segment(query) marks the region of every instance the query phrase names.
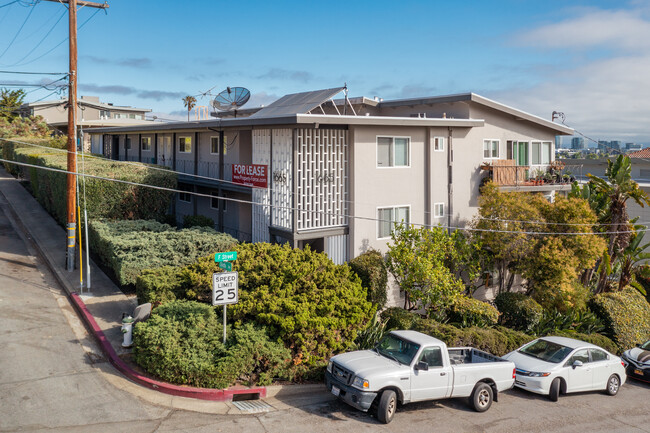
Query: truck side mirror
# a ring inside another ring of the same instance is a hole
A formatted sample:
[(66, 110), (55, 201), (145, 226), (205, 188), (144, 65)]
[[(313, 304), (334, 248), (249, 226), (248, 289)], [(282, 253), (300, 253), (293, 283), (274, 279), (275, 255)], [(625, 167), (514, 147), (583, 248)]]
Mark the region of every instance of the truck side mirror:
[(419, 361), (415, 366), (415, 370), (424, 371), (428, 371), (429, 367), (427, 363), (424, 361)]

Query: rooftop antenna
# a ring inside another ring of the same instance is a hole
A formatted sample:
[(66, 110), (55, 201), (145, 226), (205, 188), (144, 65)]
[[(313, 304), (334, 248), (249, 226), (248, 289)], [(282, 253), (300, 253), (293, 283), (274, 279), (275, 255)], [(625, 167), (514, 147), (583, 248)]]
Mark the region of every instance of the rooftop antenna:
[(237, 109), (245, 104), (250, 98), (250, 91), (243, 87), (228, 87), (223, 91), (221, 92), (213, 99), (212, 104), (213, 108), (217, 111), (234, 111), (234, 117), (236, 117)]

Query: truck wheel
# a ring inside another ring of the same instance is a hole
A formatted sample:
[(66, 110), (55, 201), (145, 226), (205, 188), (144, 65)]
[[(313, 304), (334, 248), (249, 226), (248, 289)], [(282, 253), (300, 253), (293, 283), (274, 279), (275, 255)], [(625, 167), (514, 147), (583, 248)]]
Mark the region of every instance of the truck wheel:
[(478, 412), (483, 412), (487, 411), (490, 407), (492, 403), (493, 399), (493, 391), (490, 385), (483, 383), (479, 383), (475, 388), (472, 394), (471, 399), (472, 405), (474, 409)]
[(377, 417), (380, 422), (387, 424), (391, 422), (395, 413), (397, 406), (397, 400), (395, 392), (391, 390), (387, 390), (382, 393), (379, 403), (377, 413)]
[(555, 378), (552, 382), (550, 387), (549, 398), (550, 400), (554, 402), (558, 401), (560, 393), (561, 384), (561, 380), (559, 378)]

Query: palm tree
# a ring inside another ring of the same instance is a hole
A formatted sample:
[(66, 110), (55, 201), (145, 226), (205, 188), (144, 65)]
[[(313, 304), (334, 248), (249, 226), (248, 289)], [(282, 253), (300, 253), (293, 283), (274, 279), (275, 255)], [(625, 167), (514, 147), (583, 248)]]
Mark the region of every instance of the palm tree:
[(188, 123), (190, 119), (190, 113), (191, 111), (194, 107), (196, 103), (196, 98), (193, 96), (189, 96), (189, 95), (183, 98), (183, 100), (184, 106), (187, 107), (188, 113)]
[[(623, 252), (619, 259), (620, 270), (619, 291), (628, 285), (632, 285), (638, 289), (645, 297), (645, 290), (637, 285), (635, 277), (638, 274), (647, 278), (649, 269), (647, 266), (639, 266), (639, 262), (644, 262), (650, 258), (650, 253), (644, 253), (645, 249), (649, 247), (650, 243), (642, 244), (645, 233), (644, 231), (637, 231), (633, 236), (628, 246)], [(641, 230), (645, 228), (643, 225), (635, 226), (635, 230)]]
[[(608, 211), (603, 222), (609, 237), (607, 256), (603, 258), (603, 262), (613, 263), (624, 251), (630, 243), (634, 229), (629, 220), (626, 205), (627, 199), (632, 199), (643, 208), (645, 204), (650, 204), (650, 198), (638, 185), (631, 177), (631, 159), (627, 156), (619, 155), (615, 161), (608, 160), (608, 167), (606, 171), (607, 180), (588, 174), (593, 191), (606, 197), (608, 202), (607, 207)], [(607, 284), (607, 266), (601, 266), (597, 292), (605, 291)]]

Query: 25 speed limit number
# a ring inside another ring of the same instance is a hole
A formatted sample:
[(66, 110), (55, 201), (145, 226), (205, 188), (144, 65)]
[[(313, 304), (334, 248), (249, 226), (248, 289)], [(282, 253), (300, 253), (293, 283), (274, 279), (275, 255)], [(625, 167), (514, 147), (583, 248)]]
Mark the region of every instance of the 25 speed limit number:
[(238, 272), (224, 272), (222, 273), (213, 273), (212, 306), (230, 304), (234, 304), (238, 302)]

